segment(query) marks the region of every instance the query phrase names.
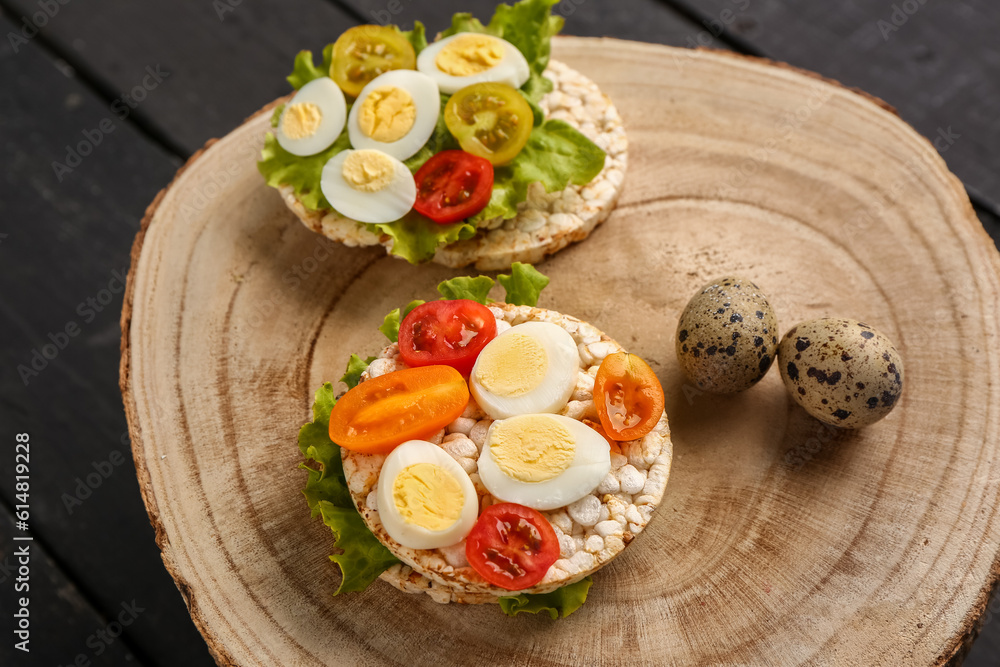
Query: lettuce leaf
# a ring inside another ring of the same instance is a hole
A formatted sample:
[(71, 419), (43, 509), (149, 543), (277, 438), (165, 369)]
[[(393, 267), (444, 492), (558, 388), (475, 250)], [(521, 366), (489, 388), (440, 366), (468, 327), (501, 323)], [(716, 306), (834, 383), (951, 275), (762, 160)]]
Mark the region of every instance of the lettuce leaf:
[(517, 216), (517, 205), (526, 200), (528, 188), (533, 182), (540, 182), (547, 192), (560, 191), (570, 184), (583, 185), (590, 182), (603, 169), (606, 155), (604, 151), (563, 120), (548, 120), (538, 127), (533, 128), (527, 144), (513, 161), (507, 165), (495, 168), (493, 194), (485, 209), (469, 220), (476, 222), (502, 216), (505, 220)]
[(532, 265), (519, 262), (514, 262), (511, 267), (511, 275), (498, 274), (498, 280), (506, 292), (505, 300), (508, 304), (519, 305), (536, 306), (541, 290), (549, 284), (549, 278), (535, 269)]
[(347, 385), (349, 389), (353, 389), (360, 381), (361, 375), (376, 357), (369, 357), (363, 360), (357, 354), (352, 354), (345, 370), (345, 374), (339, 380)]
[(547, 612), (553, 620), (561, 617), (565, 618), (577, 610), (586, 600), (589, 589), (592, 584), (592, 578), (588, 576), (578, 582), (560, 588), (552, 592), (544, 594), (524, 594), (499, 598), (499, 604), (503, 613), (512, 617), (523, 612), (535, 614), (542, 612)]
[(411, 301), (404, 309), (396, 308), (386, 315), (382, 324), (378, 329), (392, 342), (398, 342), (398, 334), (400, 323), (414, 308), (426, 302), (422, 300)]
[(469, 299), (485, 305), (487, 301), (487, 296), (495, 281), (487, 276), (482, 275), (475, 277), (461, 276), (440, 283), (436, 289), (446, 300)]
[(294, 61), (292, 73), (286, 77), (290, 85), (296, 90), (313, 80), (325, 77), (330, 75), (333, 58), (333, 42), (324, 48), (322, 53), (323, 59), (319, 67), (313, 65), (313, 55), (311, 51), (305, 50), (299, 52)]
[(504, 39), (514, 45), (525, 57), (529, 65), (530, 77), (521, 89), (530, 103), (537, 104), (543, 95), (552, 90), (552, 83), (542, 75), (550, 59), (550, 39), (563, 28), (564, 18), (552, 15), (551, 10), (560, 0), (524, 0), (513, 5), (502, 4), (498, 6), (489, 24), (485, 26), (469, 13), (454, 14), (451, 27), (442, 33), (442, 38), (462, 32), (474, 32), (490, 34)]
[(421, 21), (415, 21), (413, 29), (409, 31), (402, 31), (402, 33), (412, 45), (417, 55), (428, 45), (425, 27)]
[[(399, 561), (372, 534), (355, 508), (346, 484), (339, 447), (329, 439), (329, 425), (330, 413), (336, 401), (331, 383), (325, 383), (316, 393), (313, 408), (313, 420), (300, 429), (298, 442), (300, 450), (306, 461), (298, 466), (308, 472), (307, 484), (303, 491), (313, 516), (321, 515), (325, 524), (330, 527), (335, 539), (334, 546), (341, 551), (329, 558), (341, 568), (342, 580), (335, 594), (364, 590), (386, 569)], [(308, 466), (309, 459), (319, 464), (319, 470)]]
[(269, 186), (275, 187), (286, 185), (293, 187), (295, 194), (307, 209), (315, 211), (332, 208), (321, 191), (320, 183), (322, 170), (327, 161), (336, 154), (351, 147), (346, 129), (328, 149), (312, 156), (303, 157), (291, 155), (281, 147), (273, 133), (267, 133), (258, 168)]
[(404, 258), (413, 265), (428, 261), (433, 257), (438, 247), (462, 240), (472, 238), (476, 233), (476, 227), (468, 222), (460, 222), (444, 225), (440, 225), (414, 211), (410, 211), (403, 219), (390, 223), (365, 225), (376, 234), (385, 234), (394, 239), (389, 253)]

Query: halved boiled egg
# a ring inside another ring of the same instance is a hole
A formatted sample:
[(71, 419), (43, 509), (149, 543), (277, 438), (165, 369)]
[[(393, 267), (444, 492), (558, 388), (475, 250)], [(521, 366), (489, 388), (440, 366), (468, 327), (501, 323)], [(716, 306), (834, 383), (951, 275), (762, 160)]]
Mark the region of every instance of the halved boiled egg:
[(338, 212), (347, 217), (363, 223), (387, 223), (400, 219), (411, 209), (416, 199), (416, 186), (412, 174), (401, 161), (381, 151), (367, 149), (363, 150), (345, 150), (337, 154), (326, 163), (321, 174), (321, 189), (325, 197)]
[(415, 154), (428, 141), (435, 129), (440, 113), (441, 102), (438, 86), (432, 78), (413, 70), (394, 70), (379, 75), (364, 87), (351, 109), (347, 125), (351, 144), (356, 149), (377, 149), (403, 161)]
[(547, 322), (528, 322), (512, 327), (488, 343), (479, 354), (470, 376), (470, 390), (480, 407), (492, 418), (499, 419), (530, 413), (556, 413), (566, 405), (575, 388), (580, 367), (580, 359), (576, 344), (571, 335), (560, 326)]
[(502, 82), (519, 89), (530, 76), (530, 68), (523, 54), (512, 43), (491, 35), (467, 32), (445, 38), (428, 45), (417, 57), (417, 69), (435, 80), (442, 92), (452, 94), (471, 84), (486, 82)]
[(386, 458), (380, 473), (377, 490), (377, 503), (380, 520), (389, 536), (403, 546), (416, 549), (432, 549), (456, 544), (465, 538), (474, 526), (478, 516), (478, 496), (470, 477), (455, 460), (440, 447), (426, 441), (410, 440), (396, 447)]
[(296, 156), (309, 156), (320, 152), (331, 146), (343, 130), (347, 114), (345, 99), (342, 91), (332, 79), (323, 77), (305, 84), (285, 107), (279, 119), (276, 134), (279, 145), (285, 150)]
[(551, 414), (527, 414), (493, 422), (489, 430), (478, 463), (478, 472), (483, 484), (495, 498), (524, 505), (540, 510), (550, 510), (565, 506), (591, 493), (605, 478), (610, 470), (610, 448), (606, 440), (592, 428), (572, 418)]

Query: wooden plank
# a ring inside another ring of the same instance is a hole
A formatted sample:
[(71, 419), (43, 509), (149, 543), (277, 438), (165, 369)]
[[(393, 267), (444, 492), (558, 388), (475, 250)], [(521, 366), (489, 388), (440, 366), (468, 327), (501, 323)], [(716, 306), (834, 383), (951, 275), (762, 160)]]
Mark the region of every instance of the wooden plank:
[[(240, 0), (179, 0), (167, 3), (125, 3), (103, 0), (97, 2), (58, 4), (58, 12), (43, 26), (40, 36), (100, 90), (108, 102), (136, 90), (144, 99), (130, 112), (164, 142), (186, 157), (211, 138), (222, 136), (263, 105), (291, 90), (285, 80), (296, 53), (302, 49), (318, 50), (355, 22), (347, 13), (331, 3), (314, 0), (247, 2)], [(37, 0), (10, 0), (10, 5), (28, 17), (38, 10)], [(147, 93), (141, 91), (144, 84), (153, 83), (148, 70), (160, 71), (163, 81)], [(22, 18), (14, 14), (11, 19), (19, 24)]]
[(1000, 74), (999, 5), (978, 0), (957, 0), (946, 3), (929, 3), (919, 0), (892, 2), (798, 2), (791, 0), (756, 2), (749, 0), (666, 0), (670, 5), (693, 10), (700, 20), (749, 44), (765, 56), (815, 71), (878, 96), (895, 107), (903, 118), (936, 144), (952, 171), (961, 178), (978, 200), (1000, 213)]
[[(689, 38), (701, 30), (699, 26), (669, 7), (655, 0), (618, 0), (613, 3), (590, 0), (562, 0), (553, 11), (566, 19), (563, 34), (590, 36), (613, 36), (618, 38), (685, 46)], [(429, 3), (406, 0), (338, 0), (341, 4), (353, 10), (361, 21), (383, 24), (392, 23), (409, 28), (416, 19), (424, 22), (430, 34), (446, 28), (450, 24), (452, 13), (469, 11), (486, 23), (499, 2), (479, 0), (446, 0)]]
[[(89, 660), (92, 667), (113, 666), (127, 663), (139, 667), (143, 664), (131, 652), (119, 629), (123, 623), (131, 624), (148, 610), (136, 601), (123, 600), (120, 608), (109, 618), (94, 609), (63, 571), (53, 561), (40, 542), (14, 540), (13, 536), (24, 536), (23, 532), (15, 529), (14, 519), (9, 508), (0, 505), (0, 584), (3, 592), (2, 607), (7, 618), (21, 614), (21, 599), (27, 599), (26, 636), (7, 635), (0, 644), (0, 665), (70, 665), (82, 655), (81, 665)], [(22, 628), (20, 617), (10, 623), (12, 632)], [(21, 648), (16, 645), (26, 641)]]
[[(178, 161), (141, 136), (129, 123), (122, 121), (36, 43), (23, 44), (16, 54), (6, 38), (0, 45), (0, 127), (7, 163), (0, 185), (0, 250), (4, 269), (0, 274), (0, 316), (5, 345), (0, 350), (0, 419), (6, 433), (29, 432), (32, 444), (30, 525), (103, 616), (115, 615), (122, 601), (134, 600), (147, 609), (124, 633), (156, 665), (209, 665), (213, 663), (160, 559), (138, 491), (118, 389), (120, 273), (127, 270), (130, 244), (146, 205), (171, 178)], [(0, 494), (12, 506), (13, 482), (8, 461), (3, 461)], [(56, 174), (52, 162), (70, 162), (69, 172)], [(10, 20), (0, 19), (3, 34), (16, 28)], [(67, 159), (68, 145), (83, 158)]]

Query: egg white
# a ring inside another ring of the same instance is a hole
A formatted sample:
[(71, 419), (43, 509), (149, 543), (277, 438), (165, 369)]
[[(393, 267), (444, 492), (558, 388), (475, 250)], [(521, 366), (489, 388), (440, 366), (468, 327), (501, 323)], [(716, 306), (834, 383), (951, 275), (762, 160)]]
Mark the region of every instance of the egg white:
[(455, 39), (468, 33), (459, 33), (429, 44), (417, 57), (417, 70), (434, 79), (443, 93), (452, 94), (465, 87), (476, 83), (491, 82), (501, 82), (519, 89), (530, 77), (530, 68), (524, 55), (511, 43), (497, 37), (492, 37), (504, 44), (504, 55), (500, 62), (492, 68), (479, 73), (467, 76), (456, 76), (445, 73), (437, 67), (436, 59), (441, 50)]
[[(426, 441), (413, 440), (402, 443), (385, 458), (378, 480), (376, 500), (380, 519), (387, 533), (402, 546), (417, 549), (431, 549), (455, 545), (465, 538), (472, 529), (478, 517), (478, 497), (474, 486), (469, 476), (455, 460), (440, 447)], [(392, 487), (397, 476), (406, 468), (417, 463), (430, 463), (442, 467), (458, 481), (464, 498), (462, 509), (458, 520), (444, 530), (432, 531), (405, 521), (392, 499)]]
[[(470, 376), (470, 391), (481, 408), (493, 419), (503, 419), (517, 415), (535, 413), (557, 413), (566, 405), (576, 386), (580, 365), (580, 359), (577, 346), (571, 335), (560, 326), (547, 322), (527, 322), (512, 327), (499, 335), (482, 349)], [(541, 344), (548, 356), (548, 368), (545, 376), (537, 387), (519, 396), (503, 396), (491, 392), (480, 383), (477, 373), (485, 353), (496, 340), (513, 332), (530, 336)]]
[(540, 482), (524, 482), (508, 476), (498, 465), (492, 453), (491, 446), (494, 427), (501, 422), (494, 422), (489, 431), (478, 461), (478, 473), (483, 484), (492, 495), (499, 500), (521, 504), (539, 510), (550, 510), (566, 506), (593, 492), (610, 471), (610, 449), (606, 440), (593, 429), (579, 421), (562, 415), (546, 414), (542, 415), (523, 415), (511, 418), (506, 422), (528, 418), (542, 418), (555, 420), (569, 431), (575, 442), (575, 455), (569, 467), (554, 478)]
[(328, 201), (339, 213), (351, 219), (364, 223), (386, 223), (396, 221), (408, 213), (416, 199), (416, 186), (412, 174), (402, 162), (390, 156), (394, 164), (394, 172), (390, 184), (383, 190), (376, 192), (363, 192), (352, 187), (343, 177), (343, 163), (354, 150), (344, 150), (332, 157), (324, 166), (321, 176), (321, 190)]
[[(276, 131), (276, 137), (279, 144), (286, 151), (297, 156), (310, 156), (325, 150), (334, 143), (343, 130), (347, 114), (344, 94), (337, 84), (328, 77), (322, 77), (305, 84), (285, 107), (280, 117)], [(294, 104), (311, 103), (320, 108), (321, 120), (315, 132), (311, 135), (297, 139), (293, 139), (285, 135), (283, 131), (285, 116)]]
[[(352, 107), (347, 122), (348, 132), (352, 147), (356, 149), (375, 149), (380, 150), (400, 160), (405, 160), (419, 151), (432, 135), (437, 124), (441, 106), (440, 94), (437, 83), (430, 77), (413, 70), (392, 70), (379, 75), (364, 87)], [(394, 142), (381, 142), (365, 135), (359, 125), (358, 116), (365, 101), (372, 91), (387, 86), (400, 88), (409, 93), (416, 108), (416, 114), (413, 126), (404, 136)]]

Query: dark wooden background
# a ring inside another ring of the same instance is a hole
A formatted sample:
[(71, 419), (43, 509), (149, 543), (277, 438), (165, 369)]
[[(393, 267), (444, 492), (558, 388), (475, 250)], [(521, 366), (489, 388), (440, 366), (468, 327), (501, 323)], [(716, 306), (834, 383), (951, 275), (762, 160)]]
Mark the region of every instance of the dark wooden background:
[[(284, 78), (298, 49), (319, 50), (350, 25), (391, 20), (406, 27), (419, 18), (433, 31), (445, 27), (452, 11), (469, 10), (487, 19), (495, 3), (476, 0), (195, 0), (117, 2), (109, 0), (0, 0), (0, 136), (4, 145), (0, 201), (0, 300), (2, 372), (0, 386), (3, 450), (0, 461), (0, 665), (129, 665), (201, 667), (214, 664), (161, 562), (136, 484), (118, 385), (120, 277), (126, 273), (130, 246), (145, 208), (181, 164), (208, 139), (224, 135), (265, 103), (289, 91)], [(567, 34), (602, 35), (681, 46), (726, 49), (788, 62), (863, 89), (887, 101), (935, 145), (966, 186), (981, 221), (996, 241), (1000, 235), (1000, 2), (980, 0), (563, 0), (556, 10), (566, 17)], [(32, 651), (29, 657), (12, 649), (13, 578), (14, 435), (30, 433), (32, 458), (30, 531), (35, 537), (31, 587)], [(1000, 600), (994, 600), (982, 634), (966, 665), (1000, 665)], [(53, 340), (66, 345), (26, 382), (17, 369)], [(67, 147), (85, 144), (77, 162)], [(119, 637), (115, 620), (132, 619)]]

